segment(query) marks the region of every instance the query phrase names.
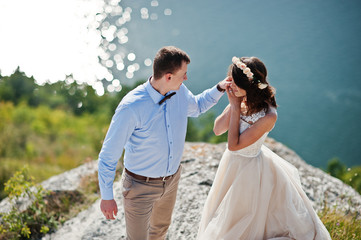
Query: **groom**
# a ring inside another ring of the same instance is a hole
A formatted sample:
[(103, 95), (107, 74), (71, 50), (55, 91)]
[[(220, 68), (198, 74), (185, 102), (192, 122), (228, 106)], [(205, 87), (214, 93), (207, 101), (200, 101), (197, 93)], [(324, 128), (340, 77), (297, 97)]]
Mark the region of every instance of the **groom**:
[(218, 102), (229, 83), (226, 79), (220, 82), (214, 87), (194, 96), (183, 83), (187, 78), (187, 66), (190, 62), (189, 56), (182, 50), (172, 46), (160, 48), (155, 57), (153, 65), (153, 74), (147, 82), (139, 86), (127, 94), (122, 100), (118, 106), (113, 117), (99, 156), (99, 172), (98, 176), (102, 199), (100, 206), (102, 212), (107, 219), (114, 219), (118, 211), (113, 194), (113, 184), (117, 162), (125, 148), (123, 179), (123, 191), (127, 238), (131, 240), (157, 240), (164, 239), (171, 221), (171, 217), (175, 202), (181, 171), (180, 163), (185, 141), (187, 126), (187, 117), (196, 117), (205, 112)]

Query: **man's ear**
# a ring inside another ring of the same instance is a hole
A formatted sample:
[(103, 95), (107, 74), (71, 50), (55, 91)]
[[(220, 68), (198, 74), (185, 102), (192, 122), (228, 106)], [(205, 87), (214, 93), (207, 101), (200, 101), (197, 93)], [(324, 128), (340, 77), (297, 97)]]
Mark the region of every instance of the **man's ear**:
[(165, 79), (168, 81), (170, 81), (172, 77), (172, 74), (171, 73), (167, 73), (166, 75), (165, 73)]

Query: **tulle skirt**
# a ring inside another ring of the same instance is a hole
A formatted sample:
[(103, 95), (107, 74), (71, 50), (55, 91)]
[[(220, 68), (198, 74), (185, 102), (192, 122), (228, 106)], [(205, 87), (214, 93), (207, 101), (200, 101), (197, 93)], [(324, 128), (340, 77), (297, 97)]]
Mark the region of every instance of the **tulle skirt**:
[(331, 239), (327, 230), (315, 212), (310, 201), (301, 186), (298, 171), (295, 167), (274, 153), (264, 145), (257, 157), (246, 157), (230, 151), (226, 150), (221, 160), (211, 189), (205, 203), (198, 233), (197, 240), (228, 240), (245, 239), (249, 240), (268, 239), (287, 239), (308, 240)]

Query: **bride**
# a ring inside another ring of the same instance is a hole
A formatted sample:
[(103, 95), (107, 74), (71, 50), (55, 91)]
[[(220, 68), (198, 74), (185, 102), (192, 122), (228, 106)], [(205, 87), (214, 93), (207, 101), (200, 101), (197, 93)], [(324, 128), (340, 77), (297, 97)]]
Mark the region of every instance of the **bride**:
[(327, 230), (315, 212), (310, 201), (301, 186), (297, 169), (274, 153), (263, 144), (268, 134), (273, 128), (277, 119), (277, 106), (274, 95), (275, 91), (267, 82), (267, 70), (262, 61), (255, 57), (233, 57), (232, 63), (229, 68), (228, 75), (233, 81), (227, 89), (227, 93), (230, 104), (226, 107), (222, 114), (215, 119), (214, 130), (216, 135), (224, 134), (228, 129), (228, 148), (224, 153), (219, 165), (215, 178), (204, 207), (197, 238), (201, 240), (226, 240), (245, 239), (249, 240), (268, 239), (287, 239), (308, 240), (331, 239)]

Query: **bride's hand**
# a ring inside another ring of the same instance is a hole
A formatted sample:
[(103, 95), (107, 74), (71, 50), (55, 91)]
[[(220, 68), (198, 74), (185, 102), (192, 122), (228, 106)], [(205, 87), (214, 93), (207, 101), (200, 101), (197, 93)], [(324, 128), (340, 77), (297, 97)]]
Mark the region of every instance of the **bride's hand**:
[(227, 86), (226, 91), (231, 107), (235, 107), (240, 108), (240, 105), (242, 101), (242, 98), (240, 97), (236, 97), (231, 87), (229, 86)]

